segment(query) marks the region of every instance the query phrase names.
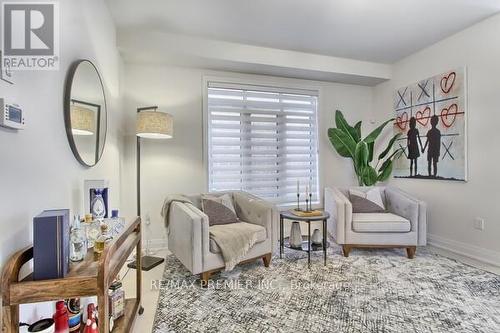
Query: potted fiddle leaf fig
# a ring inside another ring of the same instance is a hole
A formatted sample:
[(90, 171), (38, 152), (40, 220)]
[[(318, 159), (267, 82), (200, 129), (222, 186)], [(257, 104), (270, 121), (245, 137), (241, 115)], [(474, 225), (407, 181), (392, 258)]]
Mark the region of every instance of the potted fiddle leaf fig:
[(360, 186), (370, 186), (374, 185), (378, 182), (382, 182), (388, 179), (392, 173), (394, 160), (400, 157), (403, 152), (402, 148), (397, 149), (391, 153), (393, 147), (395, 143), (401, 135), (401, 133), (394, 135), (388, 143), (386, 148), (378, 155), (376, 164), (373, 166), (375, 142), (387, 124), (391, 123), (395, 119), (389, 119), (376, 128), (366, 137), (362, 138), (361, 128), (362, 122), (357, 122), (354, 126), (350, 126), (345, 119), (341, 111), (337, 110), (335, 116), (336, 128), (332, 128), (328, 129), (328, 134), (330, 141), (337, 152), (340, 156), (352, 159), (355, 172)]

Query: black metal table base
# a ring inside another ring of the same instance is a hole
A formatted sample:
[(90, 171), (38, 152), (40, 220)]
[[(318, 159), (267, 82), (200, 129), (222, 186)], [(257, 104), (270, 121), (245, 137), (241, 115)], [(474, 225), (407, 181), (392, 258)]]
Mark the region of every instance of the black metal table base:
[(298, 218), (296, 219), (291, 216), (286, 216), (282, 213), (280, 216), (280, 258), (284, 257), (283, 256), (285, 244), (284, 229), (284, 220), (288, 219), (292, 221), (297, 221), (306, 222), (308, 225), (308, 235), (302, 237), (306, 239), (301, 248), (295, 248), (288, 246), (287, 247), (295, 250), (306, 251), (308, 254), (308, 269), (311, 265), (311, 251), (314, 251), (313, 246), (311, 243), (311, 222), (322, 221), (323, 227), (322, 233), (323, 235), (322, 246), (319, 247), (319, 250), (323, 250), (324, 261), (324, 265), (326, 266), (327, 256), (327, 249), (329, 245), (327, 241), (327, 222), (328, 216), (325, 216), (321, 219), (317, 218), (309, 220), (302, 218)]

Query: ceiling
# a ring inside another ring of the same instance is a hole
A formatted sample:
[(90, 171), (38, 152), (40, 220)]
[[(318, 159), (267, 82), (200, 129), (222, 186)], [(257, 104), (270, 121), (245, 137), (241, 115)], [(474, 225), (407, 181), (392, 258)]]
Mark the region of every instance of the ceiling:
[[(494, 0), (295, 0), (106, 0), (109, 6), (118, 28), (118, 34), (122, 31), (158, 31), (214, 40), (339, 57), (388, 64), (395, 62), (500, 11), (500, 0)], [(148, 52), (143, 49), (136, 52)]]

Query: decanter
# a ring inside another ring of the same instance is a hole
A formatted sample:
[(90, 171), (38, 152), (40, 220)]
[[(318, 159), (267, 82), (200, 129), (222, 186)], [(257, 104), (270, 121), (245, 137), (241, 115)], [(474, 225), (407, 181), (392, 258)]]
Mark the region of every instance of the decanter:
[(71, 228), (70, 235), (70, 260), (76, 262), (81, 261), (84, 259), (87, 252), (87, 241), (85, 231), (81, 228), (79, 216), (75, 215), (73, 224)]

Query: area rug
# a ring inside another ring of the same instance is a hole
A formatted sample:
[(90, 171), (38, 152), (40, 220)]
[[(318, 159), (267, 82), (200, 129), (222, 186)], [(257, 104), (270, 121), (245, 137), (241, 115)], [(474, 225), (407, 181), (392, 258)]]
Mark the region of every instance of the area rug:
[(164, 277), (160, 284), (159, 299), (152, 332), (349, 332), (401, 332), (500, 332), (500, 277), (419, 248), (414, 260), (407, 259), (403, 250), (352, 250), (349, 258), (342, 258), (339, 247), (329, 249), (327, 266), (323, 266), (322, 253), (318, 252), (313, 254), (311, 269), (307, 269), (307, 254), (302, 252), (287, 250), (283, 259), (273, 258), (271, 267), (265, 268), (261, 261), (237, 267), (233, 272), (216, 274), (208, 288), (200, 288), (197, 276), (192, 276), (173, 255), (167, 256)]

